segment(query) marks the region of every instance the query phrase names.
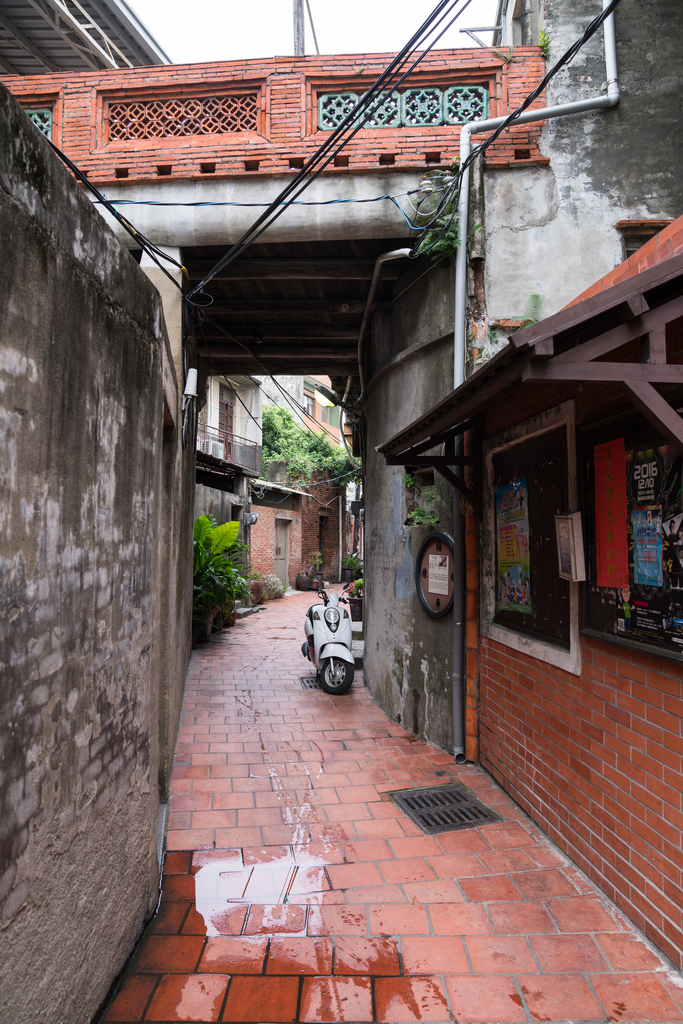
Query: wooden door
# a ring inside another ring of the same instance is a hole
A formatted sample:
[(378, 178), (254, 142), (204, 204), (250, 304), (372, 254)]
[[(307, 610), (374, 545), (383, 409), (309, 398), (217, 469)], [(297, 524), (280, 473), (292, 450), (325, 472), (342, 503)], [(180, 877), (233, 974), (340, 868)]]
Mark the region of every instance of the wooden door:
[(289, 521), (281, 520), (275, 520), (274, 553), (274, 573), (286, 587), (289, 585), (288, 580), (289, 544)]

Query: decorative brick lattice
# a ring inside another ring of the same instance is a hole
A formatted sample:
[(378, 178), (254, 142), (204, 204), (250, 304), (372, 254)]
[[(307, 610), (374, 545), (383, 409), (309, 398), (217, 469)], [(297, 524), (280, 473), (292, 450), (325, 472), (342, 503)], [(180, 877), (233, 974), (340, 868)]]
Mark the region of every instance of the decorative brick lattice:
[(404, 125), (419, 126), (443, 125), (443, 92), (438, 89), (430, 88), (428, 89), (412, 89), (405, 92), (402, 96), (402, 121)]
[[(401, 124), (400, 103), (400, 96), (395, 94), (387, 96), (383, 103), (373, 112), (371, 116), (362, 127), (371, 128), (397, 127)], [(371, 109), (376, 105), (373, 102)]]
[(25, 110), (29, 117), (38, 128), (48, 139), (52, 138), (53, 113), (51, 108), (41, 108), (39, 109), (31, 109)]
[(319, 97), (318, 106), (318, 130), (332, 130), (338, 127), (344, 119), (354, 108), (358, 101), (358, 94), (351, 92), (341, 92), (343, 93), (326, 94)]
[(204, 98), (157, 100), (109, 104), (109, 140), (114, 141), (232, 133), (258, 130), (257, 92), (240, 95), (216, 96)]
[(444, 97), (444, 119), (447, 124), (464, 123), (480, 120), (487, 117), (488, 109), (488, 95), (486, 90), (480, 87), (454, 87), (447, 90)]
[[(382, 128), (435, 126), (468, 123), (488, 116), (488, 94), (486, 88), (455, 86), (444, 90), (433, 88), (408, 89), (400, 95), (389, 95), (363, 127), (368, 128)], [(355, 92), (324, 93), (318, 97), (318, 131), (335, 130), (352, 110), (361, 97)]]

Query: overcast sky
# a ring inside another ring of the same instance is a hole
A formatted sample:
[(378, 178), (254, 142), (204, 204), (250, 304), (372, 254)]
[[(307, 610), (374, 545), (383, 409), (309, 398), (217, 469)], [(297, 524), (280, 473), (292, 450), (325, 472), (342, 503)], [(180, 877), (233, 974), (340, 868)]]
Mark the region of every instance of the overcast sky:
[[(195, 62), (290, 55), (293, 51), (293, 0), (189, 0), (127, 0), (175, 63)], [(436, 5), (435, 0), (309, 0), (321, 54), (399, 51)], [(457, 24), (450, 29), (439, 43), (439, 47), (475, 46), (468, 36), (459, 33), (458, 27), (492, 25), (498, 0), (472, 0)], [(315, 50), (309, 22), (306, 14), (306, 53), (314, 54)], [(490, 34), (482, 37), (490, 43)]]

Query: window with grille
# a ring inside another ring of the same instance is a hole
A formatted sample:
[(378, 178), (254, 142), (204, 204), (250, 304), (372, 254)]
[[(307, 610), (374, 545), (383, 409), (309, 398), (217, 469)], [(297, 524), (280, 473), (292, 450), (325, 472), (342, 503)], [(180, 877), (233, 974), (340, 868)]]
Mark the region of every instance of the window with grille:
[(315, 409), (315, 402), (313, 396), (305, 393), (304, 398), (304, 404), (306, 412), (309, 416), (314, 417)]
[[(453, 86), (446, 89), (430, 87), (408, 89), (401, 93), (388, 94), (362, 127), (370, 128), (416, 127), (463, 124), (483, 119), (488, 116), (488, 91), (482, 86)], [(363, 95), (351, 91), (320, 94), (318, 98), (318, 131), (335, 130), (354, 108)]]
[(120, 141), (258, 131), (258, 92), (198, 98), (177, 98), (145, 100), (130, 102), (110, 101), (108, 108), (108, 141)]
[(43, 107), (39, 108), (30, 108), (25, 111), (36, 126), (48, 139), (52, 140), (53, 116), (53, 111), (51, 107)]

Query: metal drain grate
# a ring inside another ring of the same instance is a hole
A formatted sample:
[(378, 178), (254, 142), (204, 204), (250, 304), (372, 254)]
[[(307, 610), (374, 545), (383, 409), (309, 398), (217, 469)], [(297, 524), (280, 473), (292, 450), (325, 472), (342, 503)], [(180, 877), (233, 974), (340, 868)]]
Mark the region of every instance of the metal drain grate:
[(311, 677), (299, 677), (303, 689), (320, 689), (320, 685), (317, 676)]
[(433, 834), (469, 828), (488, 823), (502, 821), (501, 817), (495, 812), (481, 803), (467, 788), (453, 784), (420, 789), (415, 789), (393, 792), (389, 794), (402, 811), (426, 834)]

